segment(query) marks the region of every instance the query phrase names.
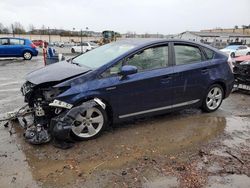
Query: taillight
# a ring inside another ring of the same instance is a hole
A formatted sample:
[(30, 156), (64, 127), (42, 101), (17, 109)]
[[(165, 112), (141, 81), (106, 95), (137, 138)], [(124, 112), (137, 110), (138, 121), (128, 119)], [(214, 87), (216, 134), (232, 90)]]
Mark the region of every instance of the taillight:
[(32, 43), (29, 45), (33, 48), (36, 48), (36, 46)]
[(229, 57), (227, 61), (230, 68), (233, 73), (233, 69), (234, 65), (233, 62), (234, 62), (236, 61), (232, 59), (230, 55), (229, 56)]

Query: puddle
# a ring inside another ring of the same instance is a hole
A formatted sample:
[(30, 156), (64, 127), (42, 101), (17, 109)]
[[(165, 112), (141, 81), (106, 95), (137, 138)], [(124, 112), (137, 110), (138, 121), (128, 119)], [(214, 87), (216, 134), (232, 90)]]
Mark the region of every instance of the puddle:
[(30, 145), (20, 140), (22, 148), (26, 155), (29, 164), (32, 170), (33, 177), (38, 181), (45, 183), (45, 185), (51, 185), (55, 182), (57, 182), (58, 187), (66, 185), (81, 173), (88, 177), (93, 173), (97, 171), (108, 170), (114, 170), (122, 168), (126, 164), (135, 162), (136, 160), (145, 156), (151, 157), (177, 153), (185, 149), (192, 148), (213, 138), (224, 130), (227, 120), (223, 117), (212, 117), (204, 115), (192, 115), (185, 117), (173, 114), (138, 122), (134, 124), (126, 124), (117, 128), (112, 132), (107, 132), (97, 139), (84, 142), (76, 143), (74, 148), (67, 150), (58, 150), (51, 145), (35, 146)]
[(227, 120), (227, 125), (225, 129), (225, 133), (231, 136), (228, 137), (228, 138), (223, 141), (223, 143), (224, 145), (232, 148), (239, 147), (242, 145), (246, 144), (246, 140), (249, 140), (250, 138), (250, 119), (246, 117), (228, 117)]
[(162, 177), (157, 179), (153, 181), (150, 181), (146, 183), (144, 183), (142, 187), (145, 188), (175, 188), (179, 186), (179, 184), (176, 177), (169, 176), (167, 177)]
[(249, 188), (250, 182), (250, 177), (249, 177), (245, 175), (230, 175), (228, 176), (210, 176), (208, 182), (207, 188)]

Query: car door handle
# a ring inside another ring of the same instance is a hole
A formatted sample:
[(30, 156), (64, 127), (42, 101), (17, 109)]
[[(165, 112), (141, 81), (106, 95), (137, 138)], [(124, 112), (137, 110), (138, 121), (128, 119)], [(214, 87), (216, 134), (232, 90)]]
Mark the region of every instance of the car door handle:
[(209, 68), (208, 70), (208, 68), (205, 68), (201, 69), (201, 72), (204, 74), (208, 73)]
[(114, 87), (110, 87), (106, 88), (106, 91), (112, 90), (116, 89), (115, 85)]
[(161, 79), (161, 83), (168, 83), (172, 78), (172, 76), (163, 76)]

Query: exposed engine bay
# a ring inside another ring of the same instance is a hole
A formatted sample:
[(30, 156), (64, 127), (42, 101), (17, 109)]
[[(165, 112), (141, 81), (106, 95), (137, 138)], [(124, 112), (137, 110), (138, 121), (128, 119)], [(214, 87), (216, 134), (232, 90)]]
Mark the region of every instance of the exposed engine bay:
[(24, 123), (23, 127), (25, 128), (24, 136), (29, 143), (34, 144), (40, 144), (47, 143), (52, 141), (55, 146), (65, 149), (73, 146), (74, 141), (71, 137), (72, 124), (77, 123), (76, 118), (79, 113), (82, 113), (92, 107), (98, 105), (105, 109), (105, 105), (100, 99), (96, 98), (87, 101), (78, 106), (74, 106), (65, 102), (54, 99), (68, 88), (60, 88), (48, 87), (47, 84), (45, 88), (42, 85), (38, 87), (28, 81), (22, 86), (21, 91), (25, 98), (25, 100), (28, 104), (29, 112), (30, 110), (29, 116), (33, 116), (33, 123), (26, 123), (25, 116), (23, 121)]

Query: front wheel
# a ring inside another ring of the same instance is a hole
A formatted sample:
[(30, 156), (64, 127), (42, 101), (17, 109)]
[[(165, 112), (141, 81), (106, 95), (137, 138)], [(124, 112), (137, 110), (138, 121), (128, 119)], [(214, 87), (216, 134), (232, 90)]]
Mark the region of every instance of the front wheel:
[(75, 53), (75, 49), (73, 47), (71, 50), (71, 53)]
[(250, 55), (250, 52), (249, 52), (245, 55)]
[(32, 55), (31, 52), (27, 52), (29, 51), (25, 52), (24, 52), (23, 56), (24, 60), (31, 60), (32, 59)]
[(99, 106), (95, 106), (93, 107), (92, 107), (83, 112), (79, 113), (79, 114), (76, 118), (76, 120), (74, 124), (72, 126), (72, 136), (78, 140), (88, 140), (94, 138), (95, 138), (101, 134), (101, 133), (105, 128), (107, 124), (107, 115), (105, 110)]
[(212, 112), (217, 110), (220, 106), (222, 102), (224, 95), (224, 91), (222, 87), (218, 84), (214, 84), (209, 88), (206, 96), (204, 100), (203, 99), (202, 109), (203, 111), (208, 112)]
[(230, 56), (233, 58), (235, 58), (235, 53), (233, 51)]

